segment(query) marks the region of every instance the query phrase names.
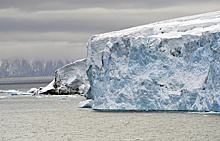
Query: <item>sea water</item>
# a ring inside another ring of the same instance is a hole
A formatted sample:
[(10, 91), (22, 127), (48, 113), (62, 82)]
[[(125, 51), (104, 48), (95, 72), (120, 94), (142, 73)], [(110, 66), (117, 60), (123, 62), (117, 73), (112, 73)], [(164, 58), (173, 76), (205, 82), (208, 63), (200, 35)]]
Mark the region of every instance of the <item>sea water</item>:
[[(219, 113), (198, 113), (176, 112), (98, 112), (91, 109), (83, 109), (77, 108), (78, 103), (86, 98), (82, 97), (67, 97), (61, 101), (59, 97), (47, 96), (42, 96), (42, 98), (38, 98), (34, 96), (10, 96), (7, 94), (9, 97), (5, 98), (0, 98), (0, 140), (5, 141), (14, 140), (18, 141), (31, 140), (45, 140), (50, 141), (55, 140), (78, 141), (91, 140), (121, 141), (144, 140), (212, 140), (216, 141), (220, 140), (220, 117)], [(46, 81), (45, 78), (35, 78), (20, 78), (0, 79), (0, 90), (8, 90), (12, 89), (26, 92), (31, 88), (35, 87), (36, 88), (45, 86), (54, 78), (52, 77)], [(2, 95), (5, 93), (0, 93)]]
[[(54, 78), (54, 76), (43, 76), (45, 77), (41, 76), (43, 77), (20, 77), (4, 78), (0, 78), (0, 91), (2, 90), (6, 91), (4, 90), (13, 90), (26, 92), (32, 88), (35, 88), (44, 87), (50, 83)], [(0, 93), (0, 97), (2, 95), (6, 95), (6, 93)]]

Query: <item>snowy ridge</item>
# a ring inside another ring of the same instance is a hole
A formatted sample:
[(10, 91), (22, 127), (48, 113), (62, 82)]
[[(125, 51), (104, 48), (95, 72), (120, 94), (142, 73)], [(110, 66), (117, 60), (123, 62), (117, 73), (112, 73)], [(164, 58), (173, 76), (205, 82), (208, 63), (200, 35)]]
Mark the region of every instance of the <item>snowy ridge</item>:
[(89, 41), (87, 47), (87, 73), (91, 88), (87, 95), (94, 99), (93, 109), (102, 110), (172, 110), (207, 111), (220, 111), (220, 47), (220, 11), (210, 13), (170, 20), (132, 28), (93, 36)]
[(11, 60), (0, 60), (0, 77), (13, 77), (32, 76), (50, 76), (54, 75), (55, 70), (69, 63), (69, 61), (60, 60), (48, 61), (25, 59), (13, 59)]
[[(220, 11), (216, 11), (218, 12), (214, 12), (192, 16), (163, 21), (141, 26), (131, 28), (118, 31), (115, 31), (107, 33), (96, 35), (92, 36), (93, 40), (102, 40), (106, 38), (117, 37), (122, 37), (128, 35), (135, 36), (137, 37), (138, 35), (147, 36), (150, 34), (156, 35), (161, 33), (161, 32), (165, 33), (172, 32), (178, 32), (184, 34), (189, 33), (193, 33), (193, 29), (201, 29), (199, 34), (200, 34), (205, 31), (210, 31), (210, 28), (213, 27), (211, 30), (219, 31), (220, 29), (219, 25), (220, 17)], [(151, 31), (153, 32), (148, 32)], [(187, 31), (186, 33), (184, 32)]]

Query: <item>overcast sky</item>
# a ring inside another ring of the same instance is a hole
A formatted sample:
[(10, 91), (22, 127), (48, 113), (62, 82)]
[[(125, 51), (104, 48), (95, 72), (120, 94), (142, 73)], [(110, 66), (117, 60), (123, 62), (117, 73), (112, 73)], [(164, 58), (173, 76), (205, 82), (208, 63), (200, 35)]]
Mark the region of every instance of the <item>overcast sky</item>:
[(86, 57), (86, 44), (89, 38), (93, 35), (127, 28), (146, 24), (158, 21), (180, 17), (214, 11), (220, 11), (220, 0), (0, 0), (0, 59), (23, 58), (43, 59), (50, 60), (57, 59), (55, 60), (63, 59), (74, 60), (84, 58)]

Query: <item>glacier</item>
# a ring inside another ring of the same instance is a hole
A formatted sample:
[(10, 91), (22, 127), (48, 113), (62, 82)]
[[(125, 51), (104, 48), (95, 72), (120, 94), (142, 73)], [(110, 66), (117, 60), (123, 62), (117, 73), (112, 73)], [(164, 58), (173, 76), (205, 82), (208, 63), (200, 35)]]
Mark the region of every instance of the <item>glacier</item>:
[(87, 97), (94, 100), (92, 108), (95, 110), (126, 110), (149, 111), (153, 110), (204, 111), (220, 111), (220, 21), (220, 11), (215, 12), (186, 17), (159, 22), (133, 28), (102, 34), (92, 36), (87, 45), (86, 71), (90, 85), (90, 89), (87, 93)]

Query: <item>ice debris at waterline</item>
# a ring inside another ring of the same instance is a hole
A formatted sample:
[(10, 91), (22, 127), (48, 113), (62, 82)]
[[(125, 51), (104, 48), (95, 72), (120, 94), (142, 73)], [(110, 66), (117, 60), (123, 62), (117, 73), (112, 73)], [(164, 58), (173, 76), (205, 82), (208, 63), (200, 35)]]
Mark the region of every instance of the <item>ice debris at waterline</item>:
[(60, 99), (58, 100), (67, 100), (67, 98), (62, 96), (58, 98)]
[(220, 111), (219, 104), (220, 106), (220, 11), (216, 12), (181, 18), (172, 20), (164, 21), (128, 29), (119, 31), (96, 35), (89, 40), (87, 48), (87, 73), (91, 87), (88, 96), (95, 100), (92, 109), (101, 110), (166, 110), (213, 111)]
[(94, 100), (91, 99), (83, 101), (78, 104), (78, 108), (92, 108), (93, 102), (93, 101)]
[(26, 92), (35, 94), (40, 90), (36, 88), (32, 88)]
[(26, 92), (21, 91), (17, 90), (0, 90), (0, 93), (4, 93), (9, 94), (12, 96), (23, 95), (32, 95), (36, 94), (39, 89), (35, 88), (32, 88)]
[(69, 64), (59, 69), (55, 72), (55, 79), (47, 86), (40, 91), (40, 93), (45, 94), (49, 93), (52, 94), (83, 94), (87, 93), (87, 92), (90, 87), (87, 75), (86, 74), (86, 59), (83, 59)]

